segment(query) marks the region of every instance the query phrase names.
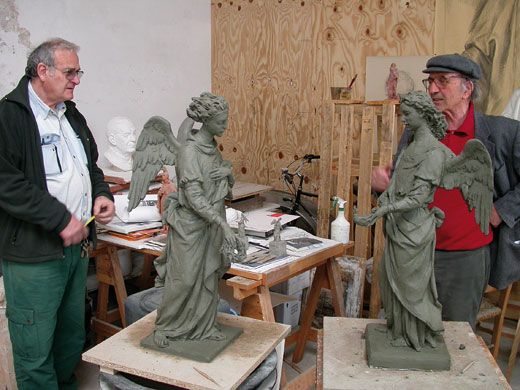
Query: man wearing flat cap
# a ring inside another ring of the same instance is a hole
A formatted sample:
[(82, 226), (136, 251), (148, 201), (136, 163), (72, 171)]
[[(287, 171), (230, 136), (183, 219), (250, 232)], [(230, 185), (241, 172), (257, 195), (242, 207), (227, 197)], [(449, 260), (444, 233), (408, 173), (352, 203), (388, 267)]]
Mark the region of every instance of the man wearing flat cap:
[[(444, 211), (446, 217), (443, 224), (436, 232), (436, 245), (434, 269), (439, 301), (442, 305), (442, 318), (446, 321), (468, 321), (474, 329), (482, 297), (488, 283), (501, 290), (520, 278), (520, 246), (513, 243), (520, 238), (520, 144), (520, 122), (503, 117), (484, 115), (474, 110), (473, 101), (480, 97), (477, 82), (482, 76), (481, 68), (473, 61), (456, 53), (432, 57), (427, 63), (424, 71), (428, 76), (423, 82), (436, 108), (444, 114), (448, 124), (447, 136), (441, 141), (457, 155), (461, 153), (467, 141), (473, 138), (479, 139), (485, 146), (493, 162), (494, 176), (494, 201), (491, 218), (492, 229), (489, 235), (483, 235), (473, 216), (474, 211), (470, 212), (458, 189), (451, 190), (437, 189), (432, 205)], [(375, 169), (372, 175), (373, 189), (383, 191), (389, 183), (391, 167)], [(406, 130), (399, 144), (398, 155), (406, 144), (411, 133)]]

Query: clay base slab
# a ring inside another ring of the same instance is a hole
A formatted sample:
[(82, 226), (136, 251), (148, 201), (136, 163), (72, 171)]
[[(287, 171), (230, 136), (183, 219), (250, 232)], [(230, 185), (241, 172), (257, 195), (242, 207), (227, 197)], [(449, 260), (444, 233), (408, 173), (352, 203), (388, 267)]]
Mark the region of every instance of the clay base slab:
[(323, 354), (322, 365), (318, 362), (317, 378), (322, 378), (323, 390), (387, 390), (391, 389), (406, 390), (421, 390), (440, 389), (473, 390), (477, 389), (496, 390), (512, 390), (482, 339), (475, 335), (468, 323), (458, 322), (442, 322), (445, 329), (444, 338), (451, 360), (451, 371), (443, 371), (393, 370), (368, 367), (366, 356), (366, 344), (364, 334), (368, 323), (386, 323), (382, 320), (333, 317), (324, 317), (322, 350)]
[(366, 349), (368, 365), (373, 368), (398, 369), (432, 371), (450, 371), (450, 356), (447, 350), (446, 345), (442, 336), (436, 336), (437, 348), (424, 347), (420, 352), (408, 347), (395, 347), (391, 345), (391, 340), (387, 337), (386, 332), (387, 328), (385, 324), (368, 324), (365, 333)]
[(222, 333), (226, 334), (226, 339), (221, 341), (211, 340), (169, 340), (169, 345), (164, 348), (158, 347), (153, 340), (153, 332), (141, 341), (141, 346), (172, 355), (200, 362), (209, 363), (225, 349), (236, 339), (243, 333), (243, 330), (240, 328), (219, 324)]

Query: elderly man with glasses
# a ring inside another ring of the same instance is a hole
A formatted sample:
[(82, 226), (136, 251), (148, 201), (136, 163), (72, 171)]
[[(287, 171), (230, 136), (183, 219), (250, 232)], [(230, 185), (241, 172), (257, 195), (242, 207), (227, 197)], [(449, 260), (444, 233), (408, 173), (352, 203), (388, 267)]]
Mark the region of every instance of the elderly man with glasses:
[(114, 215), (113, 199), (100, 168), (96, 164), (98, 153), (96, 144), (84, 118), (71, 100), (82, 75), (77, 54), (78, 46), (62, 39), (53, 39), (38, 46), (28, 57), (26, 72), (15, 89), (0, 101), (0, 181), (2, 185), (0, 193), (0, 251), (7, 304), (6, 311), (12, 346), (17, 385), (21, 389), (76, 389), (78, 385), (73, 371), (79, 361), (85, 341), (84, 315), (85, 311), (86, 277), (88, 265), (88, 238), (95, 238), (94, 222), (86, 226), (92, 215), (102, 223), (108, 223)]
[[(474, 211), (469, 211), (458, 189), (451, 190), (437, 189), (433, 204), (445, 212), (446, 217), (442, 226), (436, 230), (435, 277), (439, 299), (442, 306), (442, 319), (448, 321), (468, 321), (474, 329), (482, 297), (488, 283), (499, 289), (503, 289), (511, 283), (520, 279), (520, 246), (514, 243), (520, 236), (520, 122), (503, 117), (484, 115), (474, 110), (473, 101), (479, 97), (478, 81), (482, 75), (480, 67), (473, 61), (458, 54), (434, 56), (427, 63), (424, 72), (429, 75), (423, 82), (436, 108), (443, 113), (448, 124), (447, 136), (441, 141), (456, 154), (460, 154), (469, 139), (476, 138), (483, 142), (493, 161), (494, 175), (494, 201), (491, 218), (492, 231), (488, 236), (482, 234), (472, 215)], [(389, 183), (392, 166), (373, 170), (371, 183), (376, 191), (383, 191)], [(407, 143), (411, 133), (406, 130), (398, 146), (398, 155)]]

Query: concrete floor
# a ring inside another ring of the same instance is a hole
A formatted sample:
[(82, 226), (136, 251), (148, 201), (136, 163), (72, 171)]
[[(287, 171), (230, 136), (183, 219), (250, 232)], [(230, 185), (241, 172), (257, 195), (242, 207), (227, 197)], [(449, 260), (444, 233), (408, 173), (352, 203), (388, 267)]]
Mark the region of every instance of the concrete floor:
[[(97, 366), (85, 362), (81, 362), (76, 371), (79, 383), (79, 390), (100, 390), (98, 379), (99, 369)], [(512, 345), (512, 339), (503, 337), (500, 346), (498, 364), (504, 374), (505, 373)], [(314, 365), (316, 356), (316, 345), (313, 343), (307, 343), (307, 347), (302, 361), (296, 365), (302, 372)], [(515, 363), (511, 380), (511, 386), (513, 390), (520, 390), (520, 357), (518, 357)], [(287, 380), (290, 381), (298, 375), (298, 371), (286, 364), (284, 364)], [(286, 349), (285, 359), (290, 361), (293, 348)], [(479, 333), (488, 344), (491, 336), (485, 333)], [(515, 323), (508, 321), (505, 326), (514, 330)]]

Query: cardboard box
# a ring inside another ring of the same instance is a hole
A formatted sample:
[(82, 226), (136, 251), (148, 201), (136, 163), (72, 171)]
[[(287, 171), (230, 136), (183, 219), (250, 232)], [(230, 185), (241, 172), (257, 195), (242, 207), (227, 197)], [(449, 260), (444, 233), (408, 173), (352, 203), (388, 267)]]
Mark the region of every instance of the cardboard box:
[(287, 296), (287, 301), (279, 305), (274, 308), (276, 322), (283, 323), (294, 327), (298, 326), (300, 317), (301, 305), (302, 292), (301, 290), (293, 294)]
[(310, 271), (307, 271), (294, 277), (289, 279), (288, 280), (270, 288), (271, 291), (291, 296), (310, 286), (311, 284), (310, 275)]

